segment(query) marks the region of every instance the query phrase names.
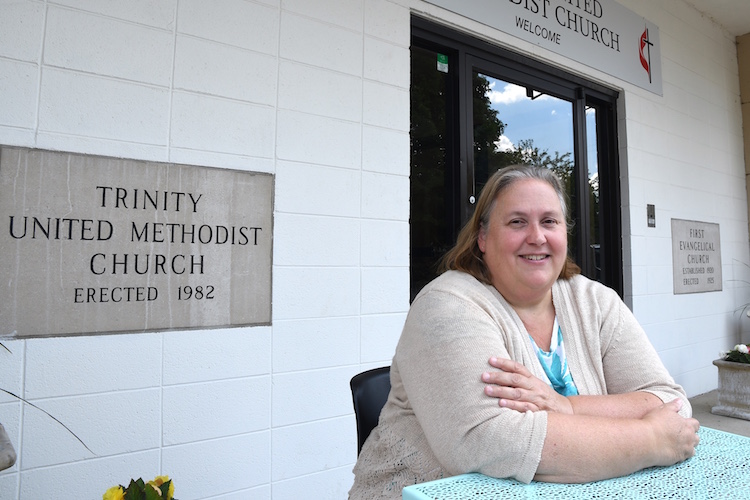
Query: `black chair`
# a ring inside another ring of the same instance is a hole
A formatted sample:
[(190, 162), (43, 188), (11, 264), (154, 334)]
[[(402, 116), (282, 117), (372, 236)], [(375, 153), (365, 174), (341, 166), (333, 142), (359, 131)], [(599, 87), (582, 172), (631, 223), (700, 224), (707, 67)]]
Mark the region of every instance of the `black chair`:
[(373, 428), (377, 426), (380, 414), (390, 391), (390, 366), (387, 366), (366, 371), (355, 375), (350, 382), (357, 425), (358, 449), (358, 456), (361, 451), (363, 445)]

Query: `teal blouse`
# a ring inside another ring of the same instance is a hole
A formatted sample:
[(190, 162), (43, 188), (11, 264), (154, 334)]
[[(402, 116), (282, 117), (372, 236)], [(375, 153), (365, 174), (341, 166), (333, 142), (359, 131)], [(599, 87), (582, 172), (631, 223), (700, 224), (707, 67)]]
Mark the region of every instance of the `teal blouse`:
[(531, 341), (550, 384), (558, 393), (564, 396), (569, 396), (578, 395), (578, 391), (569, 370), (563, 343), (562, 331), (555, 316), (550, 348), (550, 352), (547, 352), (538, 347), (532, 337)]

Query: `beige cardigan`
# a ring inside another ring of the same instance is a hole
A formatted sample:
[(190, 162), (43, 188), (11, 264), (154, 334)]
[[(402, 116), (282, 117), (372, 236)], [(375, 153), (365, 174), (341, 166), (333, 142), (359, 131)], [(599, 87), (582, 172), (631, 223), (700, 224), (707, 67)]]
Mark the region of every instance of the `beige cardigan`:
[[(480, 472), (494, 477), (513, 478), (526, 483), (531, 481), (538, 466), (547, 429), (547, 412), (521, 412), (499, 408), (497, 400), (484, 395), (480, 375), (489, 369), (488, 360), (491, 356), (508, 357), (524, 364), (534, 375), (543, 379), (543, 372), (524, 326), (517, 315), (495, 288), (481, 283), (468, 274), (450, 271), (431, 282), (416, 297), (409, 312), (391, 367), (391, 391), (376, 428), (365, 443), (354, 470), (355, 482), (350, 492), (350, 499), (400, 498), (403, 486), (468, 472)], [(641, 390), (653, 393), (665, 402), (678, 398), (683, 399), (682, 416), (690, 416), (691, 408), (682, 388), (674, 383), (634, 316), (614, 291), (581, 275), (568, 280), (558, 280), (553, 286), (553, 301), (563, 335), (570, 372), (581, 395), (615, 394)]]

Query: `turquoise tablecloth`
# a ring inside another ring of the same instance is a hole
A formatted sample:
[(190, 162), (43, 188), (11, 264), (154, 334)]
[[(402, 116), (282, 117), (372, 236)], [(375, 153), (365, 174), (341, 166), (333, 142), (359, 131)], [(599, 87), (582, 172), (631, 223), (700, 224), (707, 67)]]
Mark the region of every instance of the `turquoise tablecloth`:
[(689, 500), (712, 499), (723, 500), (750, 499), (750, 438), (708, 428), (700, 428), (699, 435), (701, 440), (694, 457), (674, 466), (649, 468), (624, 477), (583, 484), (565, 484), (534, 482), (528, 485), (512, 480), (492, 478), (481, 474), (466, 474), (406, 487), (402, 493), (403, 500), (426, 500), (501, 499), (505, 500), (556, 499), (562, 500), (611, 498), (615, 499), (652, 500)]

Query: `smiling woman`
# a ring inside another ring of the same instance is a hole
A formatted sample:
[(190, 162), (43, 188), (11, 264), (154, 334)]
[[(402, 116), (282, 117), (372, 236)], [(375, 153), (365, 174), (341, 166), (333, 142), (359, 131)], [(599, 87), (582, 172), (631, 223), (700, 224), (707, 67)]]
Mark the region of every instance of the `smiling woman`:
[(456, 245), (443, 258), (440, 276), (425, 286), (413, 301), (391, 366), (391, 391), (376, 426), (363, 446), (357, 462), (350, 498), (399, 498), (405, 485), (470, 472), (522, 481), (585, 482), (625, 475), (646, 467), (675, 464), (695, 454), (698, 426), (683, 390), (669, 375), (636, 319), (614, 291), (579, 274), (579, 269), (567, 256), (567, 206), (561, 182), (554, 173), (545, 168), (520, 165), (502, 169), (489, 178), (477, 202), (476, 212), (460, 232)]
[(564, 216), (560, 202), (553, 188), (547, 182), (531, 179), (516, 182), (506, 190), (504, 196), (496, 201), (489, 220), (480, 226), (477, 244), (484, 256), (487, 267), (494, 270), (492, 274), (492, 285), (517, 309), (543, 301), (550, 292), (552, 283), (556, 280), (565, 262), (567, 251), (567, 235)]
[[(559, 243), (567, 243), (568, 219), (568, 207), (565, 193), (560, 179), (549, 169), (520, 166), (506, 168), (501, 176), (498, 172), (490, 178), (484, 186), (473, 217), (462, 230), (455, 245), (443, 258), (441, 264), (441, 272), (449, 270), (458, 270), (474, 275), (484, 283), (492, 284), (492, 274), (484, 259), (493, 258), (494, 252), (489, 256), (486, 255), (488, 235), (498, 246), (504, 243), (491, 236), (509, 226), (515, 226), (515, 239), (523, 235), (523, 229), (528, 230), (528, 218), (533, 213), (537, 220), (532, 221), (533, 225), (543, 224), (553, 235), (556, 258), (563, 256), (563, 262), (559, 262), (559, 277), (567, 279), (580, 272), (578, 266), (570, 259), (566, 257), (567, 248), (560, 248)], [(544, 200), (544, 209), (535, 205)], [(501, 191), (510, 196), (500, 198)], [(528, 196), (532, 196), (532, 200), (524, 200)], [(494, 229), (497, 225), (504, 227)]]

